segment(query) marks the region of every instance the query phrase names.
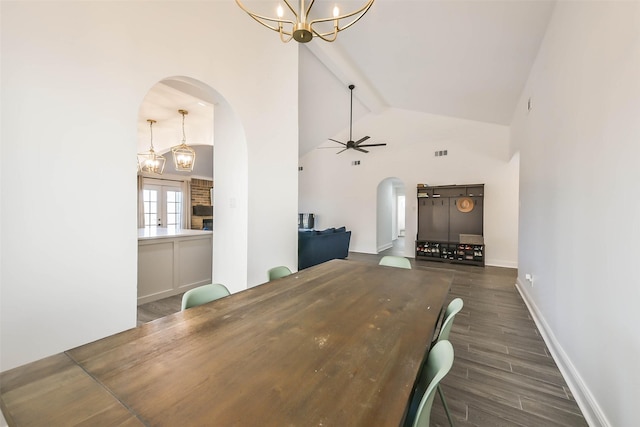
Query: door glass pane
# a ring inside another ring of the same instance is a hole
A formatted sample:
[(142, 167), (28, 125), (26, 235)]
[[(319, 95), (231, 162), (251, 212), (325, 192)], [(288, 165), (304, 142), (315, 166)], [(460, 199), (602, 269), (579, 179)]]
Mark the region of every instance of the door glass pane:
[(158, 220), (157, 203), (158, 191), (149, 189), (143, 189), (143, 200), (145, 227), (154, 227), (158, 225)]
[(180, 187), (155, 185), (145, 185), (143, 192), (144, 222), (144, 227), (154, 227), (181, 228), (182, 224), (182, 195)]
[(180, 191), (172, 190), (166, 190), (166, 200), (167, 198), (166, 207), (167, 216), (166, 220), (167, 228), (180, 228), (181, 226), (182, 193)]

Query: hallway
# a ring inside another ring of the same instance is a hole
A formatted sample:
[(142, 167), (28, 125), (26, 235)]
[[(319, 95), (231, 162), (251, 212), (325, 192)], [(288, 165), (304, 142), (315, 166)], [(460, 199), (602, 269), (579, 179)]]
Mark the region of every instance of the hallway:
[(388, 255), (401, 256), (405, 256), (405, 236), (400, 236), (392, 242), (393, 246), (390, 248), (380, 252), (379, 255), (383, 256)]

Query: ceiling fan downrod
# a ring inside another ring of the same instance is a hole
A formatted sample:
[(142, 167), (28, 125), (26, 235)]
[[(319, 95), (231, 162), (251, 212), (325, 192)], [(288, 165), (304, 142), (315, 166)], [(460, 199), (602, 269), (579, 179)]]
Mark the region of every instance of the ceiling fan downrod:
[(352, 126), (353, 106), (353, 90), (355, 87), (355, 85), (351, 84), (347, 87), (350, 89), (350, 120), (349, 118), (350, 128), (349, 141), (353, 141), (352, 132)]
[(349, 139), (346, 143), (330, 138), (328, 139), (334, 142), (338, 143), (345, 147), (341, 150), (335, 154), (339, 154), (349, 149), (353, 149), (365, 153), (369, 152), (361, 147), (386, 146), (386, 143), (368, 144), (361, 144), (370, 138), (369, 136), (365, 136), (357, 141), (353, 142), (353, 134), (352, 130), (353, 126), (353, 90), (355, 87), (355, 85), (351, 84), (347, 87), (350, 89), (350, 106), (349, 129)]

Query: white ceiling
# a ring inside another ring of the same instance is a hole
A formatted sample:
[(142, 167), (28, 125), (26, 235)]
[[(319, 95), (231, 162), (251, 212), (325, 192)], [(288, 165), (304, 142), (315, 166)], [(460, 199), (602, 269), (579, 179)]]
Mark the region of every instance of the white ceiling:
[[(352, 27), (339, 34), (336, 42), (329, 44), (317, 38), (304, 46), (292, 41), (284, 48), (299, 49), (300, 59), (299, 100), (300, 156), (326, 142), (328, 138), (347, 139), (349, 120), (349, 84), (354, 84), (354, 139), (366, 134), (366, 130), (357, 128), (357, 120), (367, 114), (377, 114), (389, 107), (505, 125), (509, 125), (550, 18), (556, 0), (376, 0), (369, 12)], [(154, 127), (154, 144), (158, 152), (164, 152), (181, 141), (181, 117), (177, 111), (179, 107), (189, 110), (185, 123), (188, 144), (213, 144), (213, 101), (182, 82), (163, 82), (153, 87), (140, 109), (139, 150), (147, 151), (149, 143), (147, 117), (159, 121)], [(342, 11), (354, 10), (365, 1), (337, 1)], [(314, 9), (320, 10), (334, 1), (316, 0)], [(275, 32), (264, 29), (264, 37), (279, 37)]]

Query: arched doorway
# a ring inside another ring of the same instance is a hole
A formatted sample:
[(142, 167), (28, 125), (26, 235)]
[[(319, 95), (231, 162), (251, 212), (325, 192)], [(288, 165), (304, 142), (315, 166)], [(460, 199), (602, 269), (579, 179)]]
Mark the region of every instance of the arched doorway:
[[(182, 223), (183, 229), (194, 230), (213, 229), (214, 239), (210, 231), (211, 241), (208, 254), (194, 243), (183, 243), (184, 252), (157, 264), (162, 266), (192, 260), (182, 272), (173, 272), (174, 279), (170, 290), (167, 279), (161, 289), (147, 290), (146, 302), (183, 292), (193, 287), (212, 281), (224, 282), (230, 290), (237, 291), (245, 287), (247, 264), (247, 208), (247, 161), (246, 142), (240, 121), (226, 99), (212, 87), (203, 82), (189, 77), (179, 76), (164, 79), (154, 85), (145, 97), (140, 107), (138, 123), (139, 141), (139, 152), (148, 150), (150, 138), (148, 118), (156, 120), (153, 130), (153, 142), (155, 150), (166, 157), (165, 171), (162, 176), (144, 177), (151, 180), (163, 179), (169, 183), (190, 181), (191, 186), (179, 185), (190, 190), (183, 192), (184, 214), (192, 219)], [(187, 144), (196, 150), (196, 160), (193, 172), (179, 172), (174, 169), (170, 147), (180, 144), (182, 137), (182, 116), (178, 109), (188, 110), (184, 123)], [(194, 272), (208, 267), (208, 275), (205, 279)], [(167, 272), (154, 272), (154, 281), (165, 278)], [(140, 303), (140, 253), (139, 249), (138, 278)], [(139, 214), (139, 227), (144, 225), (144, 220)], [(144, 206), (139, 205), (139, 209), (144, 213)]]

